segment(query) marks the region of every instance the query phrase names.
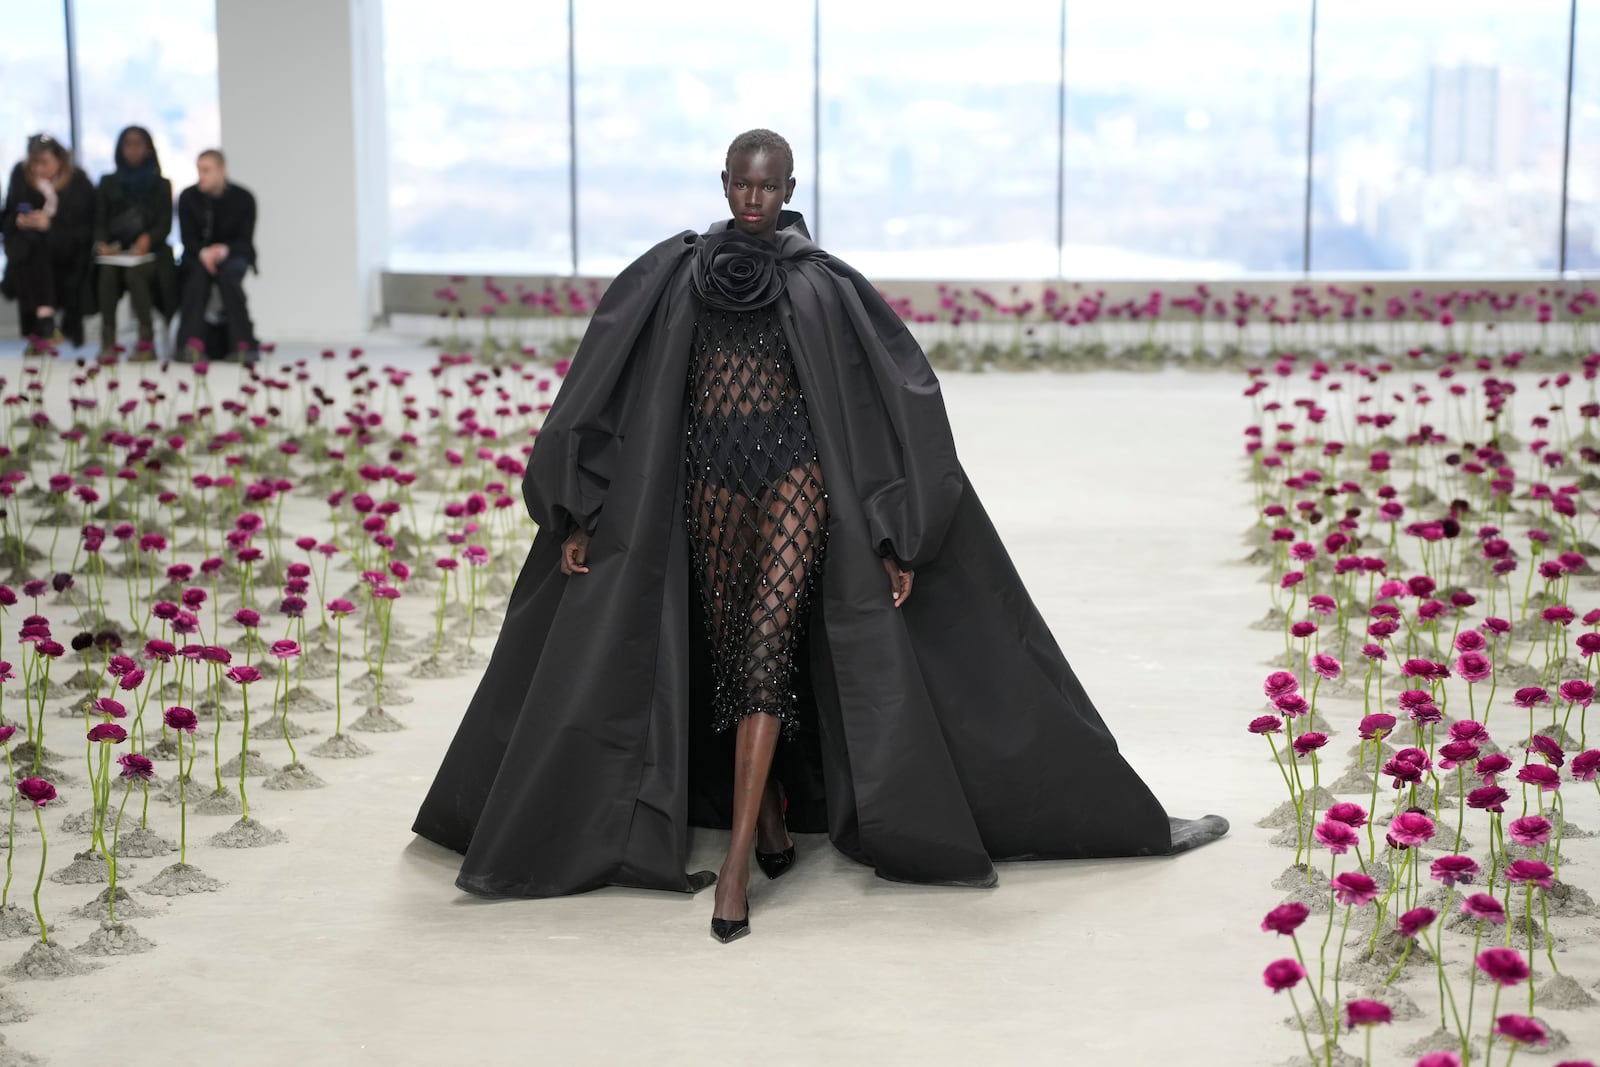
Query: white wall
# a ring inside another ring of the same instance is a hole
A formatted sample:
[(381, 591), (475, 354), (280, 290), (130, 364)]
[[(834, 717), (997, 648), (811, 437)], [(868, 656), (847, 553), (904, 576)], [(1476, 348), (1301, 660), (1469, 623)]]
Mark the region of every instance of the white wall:
[(256, 239), (261, 273), (249, 277), (246, 287), (260, 340), (342, 343), (362, 336), (378, 312), (378, 276), (387, 255), (387, 171), (383, 89), (382, 0), (217, 0), (216, 13), (222, 145), (227, 157), (230, 179), (250, 189), (259, 201)]

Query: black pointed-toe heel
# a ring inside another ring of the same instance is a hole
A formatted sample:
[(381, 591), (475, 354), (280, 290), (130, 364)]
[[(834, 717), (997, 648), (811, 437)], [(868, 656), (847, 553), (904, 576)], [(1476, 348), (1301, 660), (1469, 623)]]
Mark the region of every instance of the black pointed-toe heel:
[(722, 919), (714, 917), (710, 920), (710, 927), (712, 936), (721, 942), (726, 943), (750, 933), (748, 896), (745, 897), (745, 917), (740, 919)]
[(775, 852), (764, 852), (759, 849), (755, 850), (755, 857), (758, 865), (769, 879), (775, 879), (787, 871), (793, 866), (796, 856), (796, 848), (792, 845), (788, 848)]

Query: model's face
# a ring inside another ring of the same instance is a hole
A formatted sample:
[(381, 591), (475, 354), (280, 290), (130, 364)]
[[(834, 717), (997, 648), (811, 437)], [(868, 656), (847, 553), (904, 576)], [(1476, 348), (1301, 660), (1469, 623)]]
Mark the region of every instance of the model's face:
[(55, 181), (60, 172), (60, 162), (53, 152), (45, 151), (36, 156), (32, 164), (33, 177), (37, 181)]
[(226, 169), (214, 156), (206, 156), (197, 162), (197, 183), (203, 193), (213, 196), (220, 195), (226, 183)]
[(736, 229), (752, 235), (764, 236), (774, 232), (782, 205), (789, 202), (795, 189), (795, 179), (784, 171), (784, 162), (780, 156), (761, 150), (737, 154), (730, 159), (728, 167), (721, 175), (724, 190)]
[(151, 146), (149, 141), (143, 133), (138, 131), (131, 131), (124, 136), (122, 144), (122, 155), (131, 169), (141, 166), (151, 155)]

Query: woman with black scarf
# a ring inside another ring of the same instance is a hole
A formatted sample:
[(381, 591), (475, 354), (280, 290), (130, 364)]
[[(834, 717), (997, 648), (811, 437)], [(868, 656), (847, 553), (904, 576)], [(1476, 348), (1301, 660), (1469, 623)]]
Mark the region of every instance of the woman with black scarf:
[(13, 170), (0, 220), (7, 258), (0, 294), (18, 301), (21, 333), (32, 341), (24, 354), (41, 354), (65, 339), (81, 346), (93, 227), (95, 191), (92, 182), (74, 165), (68, 148), (45, 133), (29, 138), (26, 159)]
[(102, 343), (100, 358), (114, 357), (117, 336), (116, 311), (123, 292), (129, 292), (138, 324), (138, 345), (134, 358), (138, 361), (154, 359), (153, 306), (170, 318), (175, 304), (176, 284), (174, 261), (168, 241), (173, 219), (173, 192), (170, 180), (162, 176), (159, 159), (150, 134), (141, 126), (128, 126), (119, 135), (115, 152), (116, 169), (102, 178), (98, 191), (94, 239), (97, 256), (120, 255), (155, 258), (134, 264), (99, 263), (97, 267)]

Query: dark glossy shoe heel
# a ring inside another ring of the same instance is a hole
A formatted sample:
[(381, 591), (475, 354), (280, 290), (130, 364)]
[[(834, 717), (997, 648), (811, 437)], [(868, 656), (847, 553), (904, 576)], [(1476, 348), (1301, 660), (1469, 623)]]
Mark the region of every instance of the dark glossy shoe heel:
[(795, 846), (791, 846), (778, 852), (764, 852), (759, 849), (755, 850), (755, 857), (758, 865), (769, 879), (775, 879), (787, 871), (793, 866), (796, 856)]
[(714, 917), (710, 920), (710, 927), (712, 936), (721, 942), (726, 943), (750, 933), (748, 897), (745, 897), (745, 917), (740, 919), (722, 919)]

